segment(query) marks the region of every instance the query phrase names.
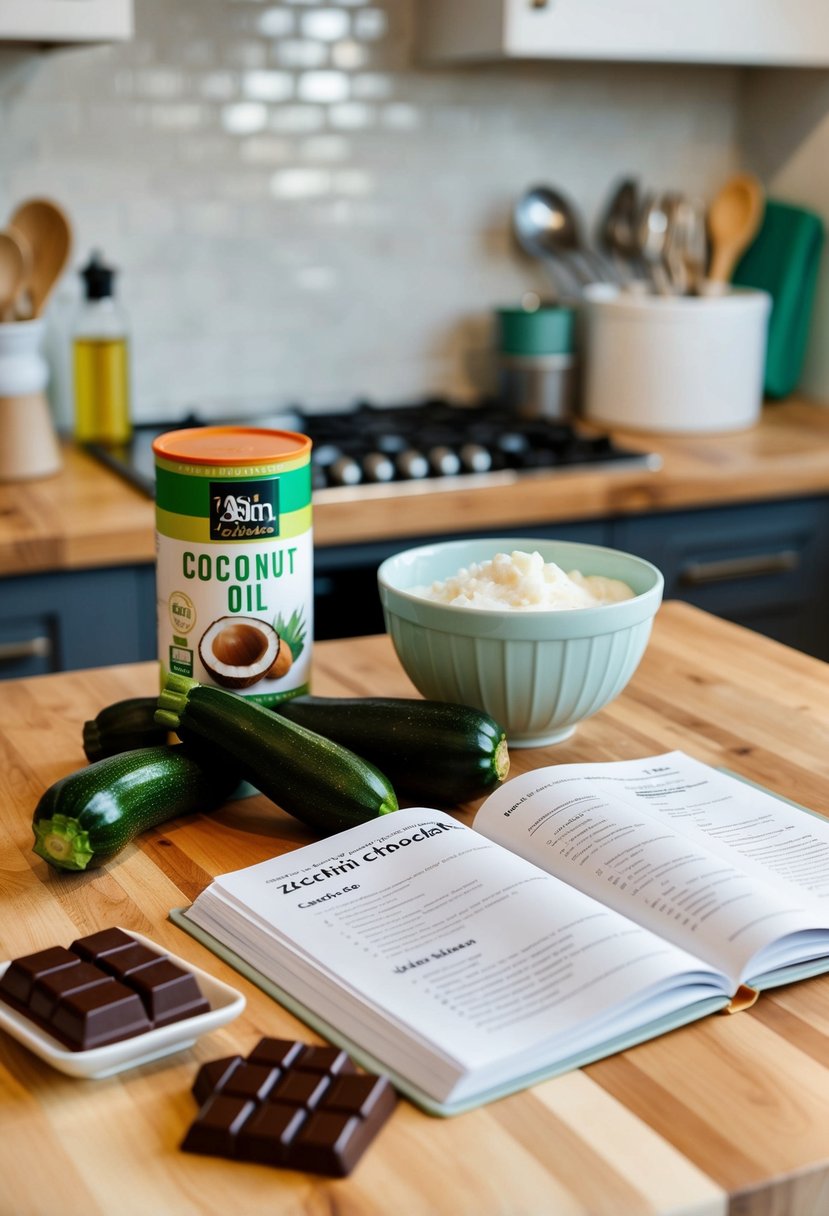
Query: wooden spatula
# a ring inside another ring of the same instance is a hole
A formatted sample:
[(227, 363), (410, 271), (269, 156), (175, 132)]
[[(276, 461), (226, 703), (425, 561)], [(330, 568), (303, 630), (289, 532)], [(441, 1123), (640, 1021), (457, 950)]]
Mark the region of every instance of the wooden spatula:
[(48, 199), (33, 199), (25, 202), (17, 208), (11, 218), (10, 225), (23, 236), (30, 246), (32, 255), (32, 266), (27, 288), (31, 307), (31, 317), (38, 317), (42, 315), (48, 301), (68, 262), (72, 244), (72, 231), (68, 218), (60, 206)]
[(708, 230), (711, 249), (711, 260), (707, 277), (709, 281), (717, 283), (728, 283), (741, 256), (757, 234), (762, 221), (765, 204), (765, 192), (759, 180), (751, 174), (740, 174), (734, 176), (724, 185), (710, 204), (708, 212)]

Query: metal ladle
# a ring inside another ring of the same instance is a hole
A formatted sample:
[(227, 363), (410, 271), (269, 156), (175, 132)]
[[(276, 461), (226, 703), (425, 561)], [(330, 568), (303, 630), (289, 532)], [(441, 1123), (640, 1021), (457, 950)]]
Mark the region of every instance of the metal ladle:
[(548, 187), (538, 186), (525, 192), (515, 206), (513, 218), (515, 231), (522, 248), (532, 256), (550, 262), (556, 271), (563, 266), (567, 276), (582, 287), (604, 277), (591, 267), (589, 257), (581, 240), (575, 212), (567, 200), (556, 191)]

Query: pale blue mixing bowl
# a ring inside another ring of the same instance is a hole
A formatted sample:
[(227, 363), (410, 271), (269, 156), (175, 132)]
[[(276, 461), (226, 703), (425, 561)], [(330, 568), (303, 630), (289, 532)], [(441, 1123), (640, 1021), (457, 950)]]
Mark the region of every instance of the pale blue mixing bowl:
[[(511, 747), (532, 747), (561, 741), (573, 733), (577, 724), (611, 702), (629, 682), (646, 649), (654, 617), (661, 602), (664, 582), (661, 572), (649, 562), (625, 552), (588, 544), (521, 538), (496, 538), (442, 542), (404, 551), (384, 561), (377, 574), (386, 627), (403, 668), (424, 698), (466, 704), (485, 710), (505, 728)], [(621, 579), (636, 592), (633, 599), (589, 608), (561, 610), (485, 610), (435, 603), (412, 594), (410, 589), (442, 581), (466, 567), (515, 550), (537, 552), (569, 573), (574, 570)]]

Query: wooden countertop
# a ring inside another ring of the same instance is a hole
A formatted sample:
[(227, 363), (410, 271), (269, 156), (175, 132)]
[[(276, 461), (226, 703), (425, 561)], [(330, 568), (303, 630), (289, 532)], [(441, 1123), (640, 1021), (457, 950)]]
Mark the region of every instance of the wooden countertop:
[[(104, 1081), (75, 1081), (53, 1071), (0, 1032), (0, 1209), (10, 1214), (224, 1216), (229, 1211), (279, 1216), (336, 1211), (354, 1216), (514, 1216), (558, 1212), (576, 1216), (770, 1216), (819, 1216), (829, 1198), (829, 975), (764, 993), (753, 1009), (731, 1017), (719, 1015), (453, 1120), (431, 1119), (403, 1101), (351, 1179), (333, 1182), (179, 1153), (177, 1146), (196, 1110), (188, 1090), (200, 1062), (250, 1049), (262, 1035), (314, 1039), (302, 1024), (167, 921), (168, 909), (189, 902), (216, 873), (250, 864), (307, 841), (305, 830), (259, 797), (149, 832), (105, 868), (87, 875), (57, 875), (31, 852), (30, 815), (44, 787), (82, 763), (80, 723), (112, 700), (157, 691), (155, 663), (7, 682), (0, 700), (0, 958), (13, 957), (116, 923), (143, 933), (243, 990), (249, 1002), (241, 1018), (177, 1055)], [(625, 693), (558, 747), (513, 752), (513, 773), (547, 763), (644, 757), (677, 747), (829, 815), (829, 684), (826, 665), (680, 603), (662, 607), (646, 657)], [(385, 636), (319, 644), (314, 653), (314, 691), (330, 695), (412, 692)]]
[[(661, 470), (597, 468), (510, 479), (505, 474), (494, 484), (452, 489), (434, 482), (427, 493), (399, 494), (392, 486), (319, 492), (314, 499), (315, 543), (320, 546), (543, 523), (829, 492), (829, 408), (792, 400), (766, 407), (760, 423), (750, 430), (725, 435), (671, 436), (617, 431), (614, 437), (631, 448), (659, 453), (663, 461)], [(0, 577), (43, 571), (153, 562), (155, 554), (153, 505), (149, 500), (83, 452), (67, 444), (62, 472), (49, 479), (0, 485)]]

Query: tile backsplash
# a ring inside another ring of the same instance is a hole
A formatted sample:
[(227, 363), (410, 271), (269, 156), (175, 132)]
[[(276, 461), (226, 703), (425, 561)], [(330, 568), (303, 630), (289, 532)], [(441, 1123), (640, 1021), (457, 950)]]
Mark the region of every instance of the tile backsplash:
[(398, 402), (435, 391), (467, 399), (491, 381), (491, 308), (549, 288), (544, 272), (513, 245), (510, 208), (524, 187), (539, 182), (553, 183), (571, 197), (592, 229), (616, 177), (632, 172), (644, 183), (710, 194), (739, 160), (737, 141), (739, 72), (722, 68), (532, 63), (440, 70), (417, 63), (415, 0), (268, 3), (262, 0), (136, 0), (136, 36), (129, 44), (28, 55), (6, 51), (0, 63), (0, 205), (5, 208), (33, 194), (50, 194), (70, 212), (77, 236), (74, 263), (51, 308), (54, 410), (62, 427), (72, 418), (62, 359), (79, 288), (76, 271), (94, 247), (119, 268), (119, 293), (132, 321), (135, 418), (172, 418), (195, 406), (214, 414), (294, 401), (333, 406), (364, 396)]

